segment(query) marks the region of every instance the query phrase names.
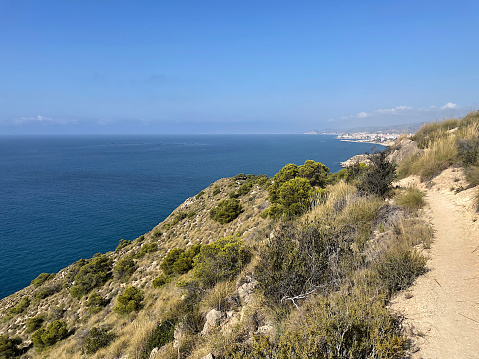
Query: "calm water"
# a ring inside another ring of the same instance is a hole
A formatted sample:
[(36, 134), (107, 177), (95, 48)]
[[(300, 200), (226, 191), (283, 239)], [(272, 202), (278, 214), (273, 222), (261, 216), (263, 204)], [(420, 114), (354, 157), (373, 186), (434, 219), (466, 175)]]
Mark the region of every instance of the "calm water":
[(340, 169), (339, 162), (371, 149), (371, 145), (343, 142), (326, 135), (206, 135), (177, 136), (154, 135), (148, 136), (84, 136), (32, 137), (0, 137), (0, 299), (24, 287), (41, 272), (55, 272), (81, 258), (88, 258), (98, 252), (106, 252), (115, 248), (120, 238), (133, 239), (146, 232), (163, 220), (188, 197), (193, 196), (219, 178), (245, 173), (273, 175), (287, 163), (303, 164), (307, 158), (322, 162), (334, 173)]

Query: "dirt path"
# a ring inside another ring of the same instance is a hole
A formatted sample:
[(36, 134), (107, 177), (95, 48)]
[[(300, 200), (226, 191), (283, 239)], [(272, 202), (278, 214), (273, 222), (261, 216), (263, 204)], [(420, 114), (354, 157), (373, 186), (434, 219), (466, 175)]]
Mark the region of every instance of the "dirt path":
[(430, 219), (435, 231), (435, 238), (430, 250), (430, 259), (428, 263), (429, 272), (417, 280), (411, 290), (400, 295), (392, 304), (392, 308), (404, 314), (406, 318), (405, 325), (412, 341), (411, 358), (437, 359), (442, 358), (479, 359), (479, 233), (478, 228), (479, 219), (473, 208), (474, 189), (454, 194), (450, 187), (460, 186), (459, 182), (464, 182), (459, 173), (449, 170), (434, 180), (435, 184), (429, 189), (423, 188), (427, 194), (426, 198), (428, 205), (425, 213)]

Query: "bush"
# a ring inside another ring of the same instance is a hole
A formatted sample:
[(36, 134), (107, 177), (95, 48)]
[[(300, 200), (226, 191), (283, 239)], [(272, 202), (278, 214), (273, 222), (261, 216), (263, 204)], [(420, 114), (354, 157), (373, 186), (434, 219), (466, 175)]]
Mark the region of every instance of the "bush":
[(326, 186), (329, 169), (323, 164), (319, 162), (316, 162), (312, 160), (307, 160), (304, 164), (298, 167), (298, 176), (306, 179), (309, 181), (311, 186), (317, 186), (323, 188)]
[(189, 249), (185, 250), (179, 248), (175, 248), (169, 251), (163, 261), (160, 265), (160, 267), (166, 275), (177, 274), (183, 274), (187, 272), (193, 268), (193, 262), (196, 255), (200, 252), (201, 244), (191, 246)]
[(31, 281), (31, 285), (35, 285), (33, 286), (38, 287), (40, 286), (47, 281), (55, 277), (55, 273), (50, 274), (48, 273), (40, 273), (35, 279)]
[(26, 333), (30, 333), (33, 332), (38, 329), (42, 326), (44, 321), (44, 317), (40, 315), (38, 315), (36, 316), (28, 319), (26, 323)]
[(386, 196), (391, 191), (391, 184), (396, 177), (395, 170), (396, 166), (388, 161), (386, 157), (387, 155), (385, 151), (380, 152), (376, 152), (370, 155), (371, 164), (368, 166), (360, 177), (356, 185), (359, 191), (365, 194), (370, 194), (382, 197)]
[(48, 286), (50, 287), (43, 288), (37, 291), (36, 296), (35, 294), (35, 299), (38, 301), (48, 297), (58, 292), (61, 288), (58, 286)]
[(251, 257), (250, 251), (243, 244), (240, 238), (229, 236), (215, 241), (210, 244), (202, 246), (199, 253), (195, 258), (194, 263), (194, 277), (198, 279), (203, 286), (210, 287), (220, 281), (229, 279), (237, 275), (249, 261)]
[(478, 158), (479, 160), (479, 137), (469, 139), (459, 139), (456, 141), (458, 152), (458, 157), (462, 162), (464, 166), (475, 165), (479, 165)]
[(144, 296), (143, 292), (139, 289), (133, 286), (131, 286), (125, 289), (124, 293), (118, 296), (118, 305), (114, 309), (115, 312), (119, 314), (128, 314), (134, 311), (138, 311), (142, 309)]
[(16, 306), (8, 309), (7, 313), (13, 316), (14, 315), (20, 314), (24, 312), (27, 309), (31, 302), (29, 297), (25, 296), (24, 296)]
[(39, 329), (33, 333), (32, 337), (32, 341), (35, 347), (41, 350), (42, 349), (53, 345), (60, 340), (65, 339), (68, 335), (67, 325), (64, 321), (55, 320), (48, 325), (46, 329)]
[(128, 256), (124, 258), (119, 260), (113, 269), (113, 274), (115, 278), (115, 279), (119, 280), (123, 282), (127, 281), (130, 276), (135, 272), (138, 267), (131, 256)]
[(86, 303), (86, 307), (88, 308), (88, 312), (92, 314), (94, 314), (100, 312), (102, 308), (106, 306), (108, 301), (104, 299), (100, 294), (96, 293), (92, 293), (89, 297)]
[(75, 284), (70, 291), (71, 295), (79, 299), (84, 295), (90, 292), (94, 288), (101, 286), (111, 277), (111, 272), (112, 260), (105, 255), (106, 254), (96, 253), (90, 261), (80, 262), (77, 274), (74, 277)]
[(243, 196), (249, 193), (251, 190), (253, 186), (253, 183), (251, 182), (247, 182), (240, 186), (237, 191), (238, 196)]
[(401, 336), (400, 320), (392, 316), (380, 301), (363, 298), (357, 298), (351, 296), (338, 296), (331, 298), (318, 297), (308, 305), (303, 315), (296, 314), (291, 320), (291, 326), (279, 340), (277, 352), (277, 358), (290, 358), (296, 356), (300, 358), (379, 358), (397, 359), (402, 358), (406, 342), (405, 338)]
[(132, 243), (131, 241), (123, 239), (120, 239), (118, 244), (115, 250), (115, 252), (119, 252), (122, 249), (126, 247)]
[(426, 272), (426, 258), (414, 249), (402, 246), (395, 246), (383, 254), (373, 266), (382, 283), (386, 290), (390, 295), (398, 291), (406, 289), (413, 284), (415, 279)]
[(279, 206), (280, 212), (290, 216), (295, 216), (300, 214), (310, 208), (311, 198), (313, 191), (309, 181), (304, 178), (294, 178), (282, 184), (277, 193), (277, 205)]
[(210, 209), (210, 218), (222, 224), (228, 223), (234, 220), (240, 214), (242, 210), (240, 202), (237, 199), (231, 198), (222, 201), (214, 208)]
[(110, 329), (105, 327), (92, 327), (85, 338), (82, 347), (82, 352), (86, 354), (92, 354), (104, 347), (107, 347), (115, 338), (115, 334), (110, 332)]
[(157, 288), (161, 287), (166, 284), (171, 282), (172, 281), (172, 277), (171, 276), (161, 275), (160, 276), (154, 279), (152, 283), (153, 285), (153, 287)]
[(408, 187), (403, 191), (399, 193), (396, 197), (396, 201), (397, 205), (405, 207), (413, 210), (417, 210), (423, 207), (425, 203), (424, 199), (425, 195), (422, 191), (417, 188), (413, 187)]
[(175, 321), (173, 320), (166, 320), (158, 324), (158, 325), (155, 329), (150, 335), (144, 347), (140, 357), (142, 359), (149, 359), (151, 351), (155, 348), (159, 348), (173, 341), (174, 337)]
[(479, 185), (479, 166), (469, 166), (465, 168), (465, 173), (466, 179), (471, 185), (475, 186)]
[(215, 196), (221, 192), (221, 190), (219, 186), (216, 186), (214, 187), (213, 196)]
[(3, 359), (11, 359), (20, 357), (21, 351), (18, 347), (22, 342), (21, 338), (15, 337), (17, 338), (11, 338), (7, 335), (0, 335), (0, 358)]
[(197, 198), (197, 200), (202, 197), (205, 193), (204, 191), (200, 191), (195, 197), (196, 200)]
[[(263, 291), (266, 298), (275, 303), (288, 303), (288, 299), (294, 304), (296, 300), (304, 299), (319, 288), (325, 289), (327, 284), (340, 269), (340, 261), (351, 252), (350, 248), (356, 234), (356, 229), (346, 226), (335, 229), (332, 222), (313, 223), (296, 228), (289, 226), (283, 228), (263, 247), (259, 262), (255, 270), (259, 288)], [(340, 253), (343, 258), (339, 257)]]
[(135, 257), (139, 259), (146, 255), (148, 253), (152, 253), (157, 251), (158, 250), (158, 246), (157, 243), (146, 243), (144, 244), (143, 244), (139, 252), (137, 253)]
[(180, 256), (184, 253), (184, 249), (176, 248), (174, 248), (169, 251), (160, 265), (160, 267), (166, 275), (170, 275), (174, 273), (174, 271), (173, 266), (175, 262), (179, 260)]

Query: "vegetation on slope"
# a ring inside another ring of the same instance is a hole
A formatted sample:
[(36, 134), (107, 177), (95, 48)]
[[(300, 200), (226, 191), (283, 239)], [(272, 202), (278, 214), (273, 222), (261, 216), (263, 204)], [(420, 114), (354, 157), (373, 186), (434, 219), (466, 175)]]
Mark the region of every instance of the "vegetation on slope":
[(417, 188), (395, 189), (391, 185), (396, 175), (418, 174), (426, 180), (450, 164), (464, 166), (472, 184), (476, 183), (479, 164), (478, 113), (473, 113), (463, 119), (425, 126), (415, 137), (424, 153), (396, 165), (387, 161), (387, 153), (377, 152), (371, 155), (371, 165), (358, 164), (333, 174), (321, 162), (307, 161), (302, 165), (288, 164), (272, 178), (242, 174), (216, 182), (194, 197), (188, 199), (152, 231), (132, 241), (121, 240), (115, 251), (81, 260), (54, 275), (42, 274), (27, 288), (1, 301), (0, 357), (105, 358), (148, 358), (153, 354), (157, 358), (201, 358), (211, 352), (218, 358), (343, 358), (348, 357), (403, 358), (407, 344), (400, 327), (401, 318), (389, 311), (387, 305), (390, 298), (413, 283), (416, 277), (425, 272), (426, 261), (422, 251), (430, 245), (432, 230), (418, 217), (424, 204), (423, 195)]

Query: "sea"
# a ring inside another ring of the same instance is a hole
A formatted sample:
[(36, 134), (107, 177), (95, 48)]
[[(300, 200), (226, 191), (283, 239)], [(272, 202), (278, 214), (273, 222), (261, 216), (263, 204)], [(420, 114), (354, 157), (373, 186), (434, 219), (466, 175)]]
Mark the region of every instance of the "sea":
[(360, 153), (372, 150), (372, 144), (343, 142), (330, 135), (77, 135), (73, 136), (0, 136), (0, 299), (22, 289), (41, 272), (54, 273), (82, 258), (90, 258), (96, 253), (114, 250), (120, 239), (132, 240), (147, 232), (164, 219), (187, 198), (195, 195), (218, 179), (233, 176), (240, 173), (273, 175), (288, 163), (302, 164), (309, 159), (324, 163), (333, 172), (340, 170), (340, 162)]

